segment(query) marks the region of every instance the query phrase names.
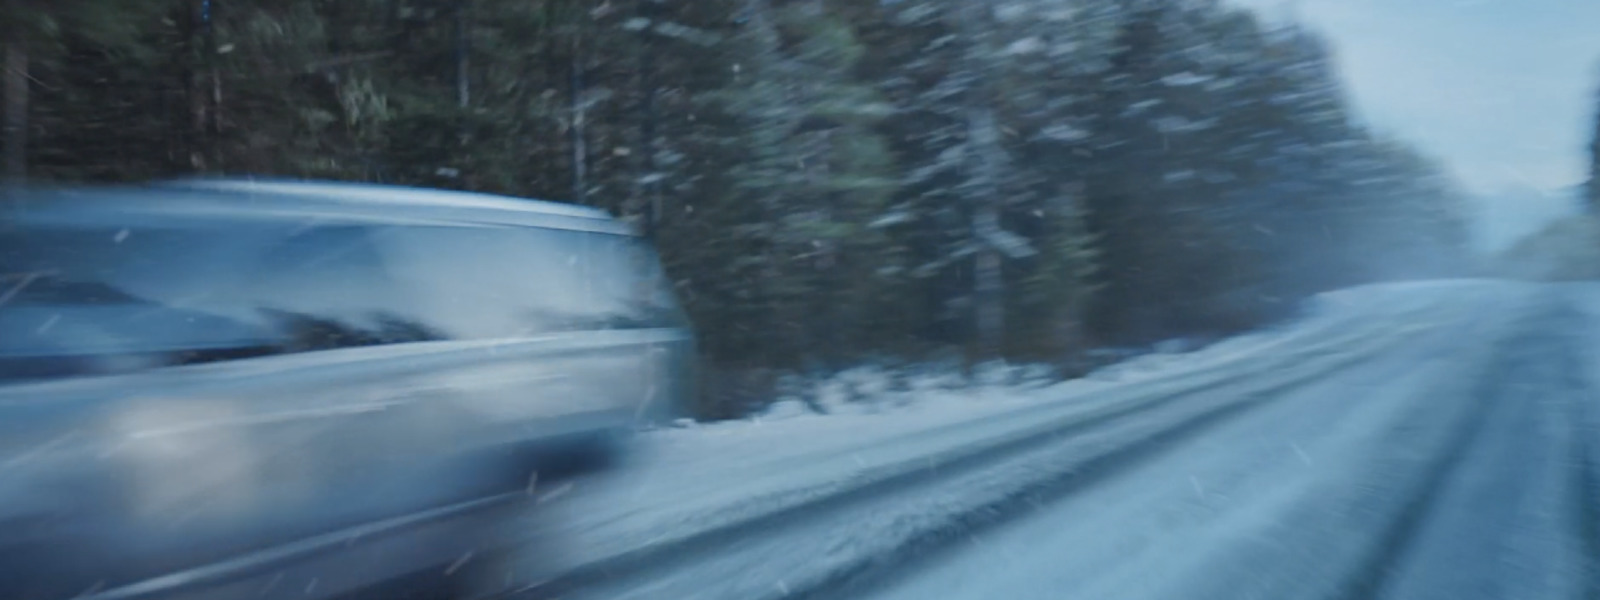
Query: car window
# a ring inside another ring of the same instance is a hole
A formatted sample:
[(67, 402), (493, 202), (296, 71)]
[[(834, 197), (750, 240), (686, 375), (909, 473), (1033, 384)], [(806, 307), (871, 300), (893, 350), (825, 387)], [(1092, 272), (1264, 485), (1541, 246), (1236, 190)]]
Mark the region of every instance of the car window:
[(648, 249), (631, 237), (565, 230), (513, 227), (437, 227), (392, 227), (374, 238), (384, 255), (392, 277), (424, 317), (422, 321), (453, 338), (476, 339), (511, 338), (558, 332), (681, 326), (682, 319), (670, 294)]
[(0, 232), (0, 354), (30, 361), (12, 371), (52, 376), (337, 348), (441, 339), (442, 335), (423, 326), (407, 298), (396, 293), (383, 262), (371, 244), (369, 228), (357, 226), (312, 226), (284, 222), (218, 223), (177, 223), (166, 226), (137, 228), (45, 227)]
[(92, 354), (247, 346), (268, 343), (270, 334), (241, 310), (227, 311), (215, 299), (244, 280), (243, 260), (262, 246), (262, 232), (243, 230), (224, 233), (181, 229), (87, 229), (56, 227), (0, 231), (0, 354)]

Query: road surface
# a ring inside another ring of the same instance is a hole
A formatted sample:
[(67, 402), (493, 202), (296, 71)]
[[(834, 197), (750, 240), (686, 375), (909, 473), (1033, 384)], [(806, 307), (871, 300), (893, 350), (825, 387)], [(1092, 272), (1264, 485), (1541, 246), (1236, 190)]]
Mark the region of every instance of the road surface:
[(989, 390), (994, 397), (918, 411), (911, 407), (863, 416), (756, 422), (644, 436), (642, 459), (617, 476), (552, 491), (536, 535), (550, 550), (517, 565), (541, 581), (519, 597), (746, 600), (789, 598), (945, 599), (1478, 599), (1600, 598), (1600, 439), (1594, 435), (1600, 404), (1600, 286), (1439, 282), (1366, 288), (1322, 297), (1313, 313), (1289, 327), (1233, 341), (1151, 370), (1027, 391)]

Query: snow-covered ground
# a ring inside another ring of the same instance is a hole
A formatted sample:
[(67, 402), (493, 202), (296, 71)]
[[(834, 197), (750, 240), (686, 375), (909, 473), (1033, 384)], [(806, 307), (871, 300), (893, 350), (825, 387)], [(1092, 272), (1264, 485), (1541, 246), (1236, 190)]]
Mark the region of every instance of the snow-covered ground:
[[(754, 598), (756, 592), (795, 591), (858, 566), (859, 558), (894, 552), (898, 544), (924, 544), (928, 532), (949, 531), (942, 519), (968, 514), (1032, 484), (1026, 473), (1050, 473), (1164, 434), (1186, 423), (1297, 389), (1314, 399), (1280, 402), (1228, 423), (1237, 434), (1213, 432), (1205, 439), (1236, 439), (1256, 426), (1285, 432), (1270, 444), (1292, 440), (1295, 460), (1310, 460), (1314, 449), (1349, 443), (1401, 414), (1418, 413), (1402, 401), (1460, 364), (1435, 359), (1465, 340), (1484, 347), (1546, 288), (1520, 284), (1455, 281), (1373, 286), (1326, 294), (1310, 303), (1303, 318), (1275, 329), (1230, 339), (1191, 353), (1148, 355), (1074, 381), (1047, 385), (1037, 378), (999, 372), (978, 386), (956, 387), (947, 375), (934, 373), (905, 379), (898, 392), (881, 372), (855, 371), (823, 386), (827, 414), (817, 414), (790, 399), (749, 420), (652, 431), (640, 435), (632, 462), (619, 472), (558, 490), (535, 533), (558, 550), (533, 566), (547, 578), (569, 572), (635, 570), (675, 555), (706, 554), (708, 563), (673, 574), (569, 596)], [(840, 515), (863, 510), (844, 528), (819, 525), (767, 539), (765, 555), (748, 531), (811, 519), (817, 505), (844, 505), (843, 497), (860, 508), (829, 510)], [(912, 487), (932, 505), (900, 501), (898, 511), (874, 504), (873, 499)], [(1070, 429), (1070, 447), (1032, 449), (1031, 440)], [(1392, 401), (1365, 403), (1360, 411), (1335, 397), (1380, 391)], [(1244, 461), (1220, 466), (1236, 479), (1258, 481)], [(972, 472), (966, 463), (993, 455), (998, 463)], [(750, 546), (727, 557), (713, 557), (727, 544)], [(928, 473), (948, 470), (950, 481), (927, 483)], [(1177, 482), (1207, 491), (1207, 484), (1176, 477)], [(1188, 461), (1222, 461), (1202, 451)], [(926, 485), (942, 485), (948, 493), (926, 494)], [(1393, 379), (1397, 385), (1375, 389), (1371, 382)], [(1099, 496), (1115, 505), (1118, 495), (1107, 491)]]
[(1534, 409), (1571, 401), (1573, 389), (1553, 380), (1552, 345), (1534, 338), (1558, 334), (1553, 325), (1527, 323), (1537, 305), (1530, 301), (1467, 314), (1468, 319), (1402, 346), (1384, 360), (1344, 371), (1288, 395), (1185, 446), (1031, 515), (980, 534), (984, 551), (957, 551), (878, 591), (874, 598), (1327, 598), (1574, 598), (1579, 553), (1562, 550), (1572, 540), (1575, 496), (1561, 487), (1567, 481), (1559, 416)]

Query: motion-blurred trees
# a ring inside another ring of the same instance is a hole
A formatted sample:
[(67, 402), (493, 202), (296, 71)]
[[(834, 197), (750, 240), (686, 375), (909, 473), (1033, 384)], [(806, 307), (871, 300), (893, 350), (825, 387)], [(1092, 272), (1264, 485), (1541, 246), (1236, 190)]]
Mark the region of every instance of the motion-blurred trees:
[(91, 39), (103, 53), (138, 52), (138, 36), (160, 10), (158, 6), (139, 0), (6, 0), (0, 7), (0, 38), (4, 39), (4, 88), (3, 147), (0, 151), (0, 160), (7, 180), (18, 183), (26, 179), (28, 164), (28, 141), (35, 126), (30, 120), (33, 90), (40, 80), (34, 69), (43, 66), (53, 66), (73, 58), (71, 50), (78, 40)]
[[(1588, 148), (1590, 161), (1587, 178), (1583, 190), (1585, 208), (1592, 213), (1600, 214), (1600, 102), (1596, 102), (1596, 107), (1593, 113), (1594, 123), (1590, 138), (1590, 143)], [(1600, 93), (1595, 97), (1600, 100)]]
[(590, 204), (635, 221), (654, 236), (714, 364), (729, 370), (825, 368), (872, 356), (917, 358), (955, 349), (976, 360), (1002, 356), (1069, 364), (1089, 344), (1145, 344), (1169, 336), (1229, 332), (1279, 316), (1306, 294), (1365, 281), (1453, 273), (1464, 259), (1464, 218), (1459, 196), (1437, 166), (1404, 145), (1365, 130), (1352, 118), (1326, 44), (1298, 24), (1261, 22), (1250, 13), (1207, 0), (329, 0), (128, 0), (124, 2), (14, 2), (5, 5), (7, 43), (26, 45), (33, 98), (6, 121), (27, 116), (26, 134), (6, 138), (37, 179), (133, 180), (196, 172), (321, 177), (479, 190)]

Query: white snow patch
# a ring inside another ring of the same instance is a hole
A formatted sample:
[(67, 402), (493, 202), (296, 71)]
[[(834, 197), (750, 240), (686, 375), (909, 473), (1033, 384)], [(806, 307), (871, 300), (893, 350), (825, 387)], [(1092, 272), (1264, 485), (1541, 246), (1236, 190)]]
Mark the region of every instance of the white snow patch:
[(1044, 42), (1039, 38), (1035, 36), (1017, 40), (1008, 45), (1002, 52), (1003, 55), (1022, 55), (1039, 53), (1044, 50), (1045, 46)]
[(1161, 79), (1163, 84), (1172, 87), (1192, 86), (1206, 83), (1214, 79), (1214, 77), (1194, 74), (1186, 71), (1181, 73), (1166, 76)]
[(1053, 124), (1042, 129), (1039, 134), (1042, 138), (1063, 142), (1075, 142), (1087, 139), (1091, 135), (1088, 131), (1068, 125), (1062, 124)]

